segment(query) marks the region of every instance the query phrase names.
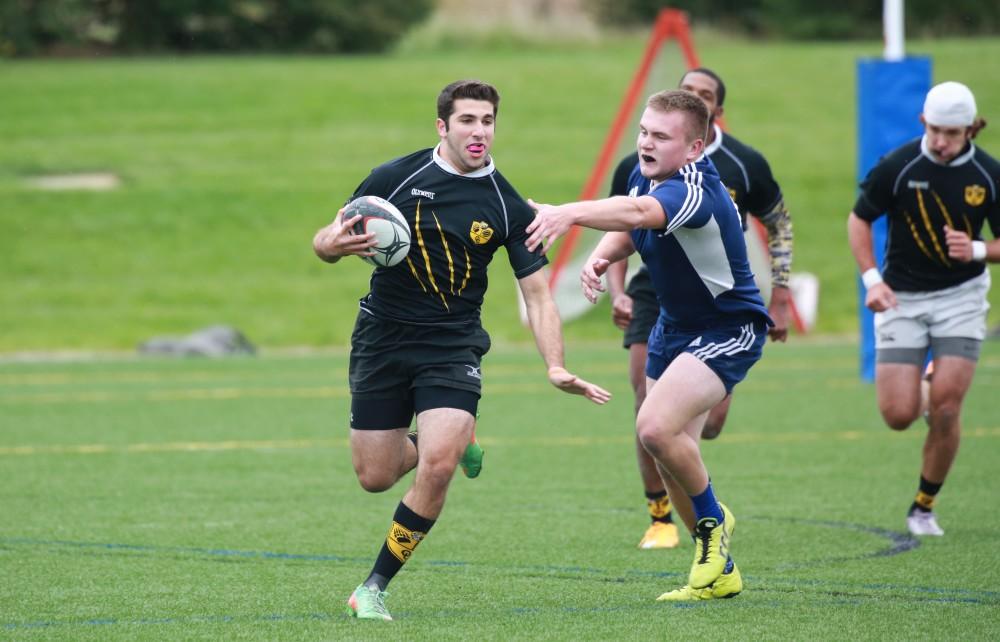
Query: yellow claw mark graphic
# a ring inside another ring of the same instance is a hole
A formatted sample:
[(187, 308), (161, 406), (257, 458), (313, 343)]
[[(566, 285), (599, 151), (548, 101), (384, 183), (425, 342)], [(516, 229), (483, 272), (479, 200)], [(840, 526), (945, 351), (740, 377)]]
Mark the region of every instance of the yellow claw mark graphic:
[(468, 252), (468, 248), (463, 248), (465, 256), (466, 269), (463, 280), (458, 293), (460, 295), (465, 288), (471, 275), (471, 261)]
[(424, 265), (430, 284), (435, 292), (438, 294), (445, 308), (450, 312), (450, 309), (444, 295), (437, 285), (433, 274), (430, 260), (423, 237), (420, 226), (420, 218), (421, 216), (419, 200), (416, 209), (415, 223), (414, 227), (416, 232), (419, 247), (424, 261)]
[(909, 213), (904, 211), (904, 215), (913, 237), (920, 250), (930, 259), (933, 261), (933, 257), (920, 237), (919, 233), (914, 222), (910, 216)]
[(965, 230), (968, 235), (972, 238), (972, 232), (971, 223), (967, 215), (963, 214), (962, 216), (965, 226)]
[(942, 201), (937, 193), (933, 191), (930, 192), (934, 197), (936, 202), (946, 221), (947, 225), (953, 229), (957, 229), (954, 224), (948, 211), (945, 205)]
[(427, 293), (427, 289), (422, 280), (419, 276), (416, 269), (415, 265), (408, 255), (405, 259), (410, 269), (412, 274), (419, 284), (424, 292)]
[(434, 219), (441, 238), (442, 244), (444, 248), (448, 262), (449, 274), (449, 290), (452, 295), (455, 295), (454, 286), (454, 266), (448, 243), (442, 229), (438, 218), (432, 210), (432, 215)]
[(931, 224), (928, 212), (927, 212), (922, 193), (923, 191), (919, 189), (917, 191), (918, 203), (924, 226), (932, 242), (939, 259), (946, 267), (951, 265), (942, 249), (936, 233)]

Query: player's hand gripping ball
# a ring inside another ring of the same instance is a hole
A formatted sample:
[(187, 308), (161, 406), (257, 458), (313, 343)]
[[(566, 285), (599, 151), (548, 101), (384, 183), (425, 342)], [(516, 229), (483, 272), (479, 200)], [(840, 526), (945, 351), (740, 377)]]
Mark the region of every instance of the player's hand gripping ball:
[(410, 229), (405, 218), (393, 204), (382, 198), (370, 195), (360, 197), (350, 202), (342, 213), (345, 220), (357, 215), (363, 216), (353, 225), (353, 233), (358, 234), (375, 233), (376, 244), (370, 248), (374, 255), (362, 258), (367, 262), (380, 267), (391, 267), (401, 262), (408, 253), (411, 241)]

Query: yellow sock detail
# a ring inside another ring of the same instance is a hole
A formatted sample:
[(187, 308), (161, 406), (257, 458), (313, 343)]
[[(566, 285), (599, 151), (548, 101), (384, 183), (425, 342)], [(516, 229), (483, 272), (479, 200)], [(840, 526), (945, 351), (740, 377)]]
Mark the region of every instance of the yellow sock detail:
[(392, 554), (401, 562), (405, 563), (412, 554), (415, 548), (426, 535), (426, 533), (411, 530), (402, 525), (397, 522), (393, 521), (386, 538), (387, 547)]
[(653, 519), (663, 519), (671, 510), (671, 506), (668, 495), (657, 499), (648, 499), (647, 501), (649, 513)]
[(935, 496), (927, 494), (919, 490), (916, 495), (915, 502), (920, 506), (928, 510), (932, 510), (933, 506), (935, 502)]

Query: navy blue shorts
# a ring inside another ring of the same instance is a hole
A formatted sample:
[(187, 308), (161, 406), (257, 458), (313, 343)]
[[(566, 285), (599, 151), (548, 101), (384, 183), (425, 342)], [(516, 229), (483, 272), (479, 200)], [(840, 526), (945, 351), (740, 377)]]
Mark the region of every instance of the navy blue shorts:
[(760, 359), (767, 336), (767, 324), (763, 321), (753, 321), (736, 325), (711, 328), (696, 332), (667, 327), (658, 322), (649, 336), (646, 376), (657, 380), (673, 360), (683, 353), (691, 353), (713, 370), (724, 384), (727, 394), (731, 393), (735, 385), (744, 379), (751, 367)]

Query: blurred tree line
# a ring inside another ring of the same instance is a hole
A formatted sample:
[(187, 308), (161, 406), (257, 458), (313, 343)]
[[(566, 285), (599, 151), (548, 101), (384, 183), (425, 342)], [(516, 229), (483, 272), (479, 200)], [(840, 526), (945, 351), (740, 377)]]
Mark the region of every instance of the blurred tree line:
[[(410, 29), (430, 17), (437, 0), (0, 0), (0, 56), (26, 56), (54, 53), (88, 53), (96, 50), (114, 53), (237, 51), (317, 52), (377, 52), (389, 49)], [(882, 3), (874, 0), (842, 0), (823, 2), (812, 0), (573, 0), (600, 24), (618, 26), (649, 26), (660, 9), (667, 6), (686, 10), (697, 24), (708, 24), (724, 30), (769, 37), (801, 39), (825, 39), (880, 38)], [(926, 36), (1000, 34), (1000, 3), (996, 0), (909, 0), (904, 3), (908, 34)]]
[(425, 20), (433, 10), (434, 0), (0, 0), (0, 56), (28, 56), (42, 53), (104, 50), (116, 53), (169, 51), (188, 52), (225, 51), (376, 52), (388, 49), (411, 27)]
[[(623, 26), (649, 24), (661, 8), (672, 7), (686, 11), (694, 22), (754, 35), (796, 39), (868, 39), (882, 37), (882, 3), (875, 0), (843, 0), (820, 2), (813, 0), (671, 0), (586, 0), (601, 22)], [(925, 36), (968, 35), (994, 35), (1000, 33), (1000, 3), (995, 0), (905, 0), (906, 34)]]

